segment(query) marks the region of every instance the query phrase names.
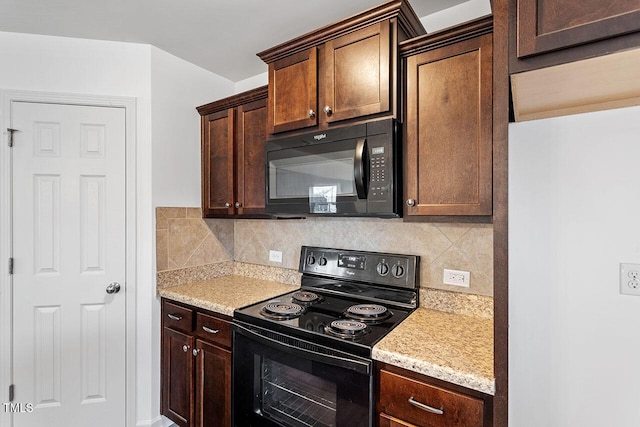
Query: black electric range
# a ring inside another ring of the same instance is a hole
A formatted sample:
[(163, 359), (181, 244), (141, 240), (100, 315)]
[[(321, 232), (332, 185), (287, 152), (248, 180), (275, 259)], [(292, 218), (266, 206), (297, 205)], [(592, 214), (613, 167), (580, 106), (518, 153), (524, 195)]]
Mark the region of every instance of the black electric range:
[(300, 289), (235, 311), (232, 323), (233, 337), (233, 406), (232, 415), (234, 427), (373, 427), (375, 420), (374, 410), (375, 406), (372, 348), (376, 343), (410, 314), (418, 306), (418, 276), (419, 258), (415, 256), (302, 246), (299, 271), (303, 273)]
[(324, 346), (366, 357), (370, 356), (372, 347), (385, 335), (409, 315), (418, 305), (419, 256), (334, 249), (302, 246), (299, 271), (303, 273), (300, 289), (235, 311), (234, 318), (237, 322), (245, 323), (276, 332), (297, 337)]

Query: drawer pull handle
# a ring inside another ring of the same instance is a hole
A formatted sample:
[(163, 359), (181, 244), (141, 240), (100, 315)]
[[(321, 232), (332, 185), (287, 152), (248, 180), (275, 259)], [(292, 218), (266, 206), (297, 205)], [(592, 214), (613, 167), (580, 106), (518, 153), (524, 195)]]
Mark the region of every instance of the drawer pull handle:
[(219, 330), (215, 330), (207, 327), (206, 326), (202, 326), (202, 329), (206, 332), (214, 334), (216, 334), (220, 331)]
[(443, 415), (444, 411), (441, 409), (434, 408), (425, 404), (419, 402), (413, 399), (411, 396), (408, 400), (409, 403), (414, 406), (427, 412), (439, 415)]
[(182, 320), (183, 318), (182, 316), (178, 315), (171, 314), (167, 314), (168, 317), (173, 320), (178, 321)]

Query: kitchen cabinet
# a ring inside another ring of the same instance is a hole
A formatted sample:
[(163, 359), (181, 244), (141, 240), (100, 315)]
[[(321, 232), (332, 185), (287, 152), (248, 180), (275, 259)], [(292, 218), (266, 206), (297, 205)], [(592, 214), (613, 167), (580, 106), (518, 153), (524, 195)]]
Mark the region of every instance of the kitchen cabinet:
[(229, 319), (201, 309), (163, 299), (162, 304), (161, 403), (161, 413), (181, 427), (230, 426), (231, 414), (231, 335)]
[(637, 76), (640, 65), (640, 3), (636, 0), (615, 0), (604, 2), (593, 0), (582, 1), (536, 0), (532, 1), (516, 0), (509, 3), (509, 69), (512, 95), (513, 119), (521, 121), (597, 111), (639, 105), (638, 94), (640, 86)]
[(598, 0), (581, 1), (577, 0), (518, 0), (510, 2), (511, 8), (511, 37), (516, 47), (511, 57), (510, 72), (517, 72), (569, 62), (640, 46), (640, 3), (636, 0), (613, 0), (605, 2)]
[(492, 425), (492, 397), (479, 392), (451, 384), (393, 366), (380, 363), (376, 371), (376, 378), (378, 393), (376, 397), (376, 410), (378, 414), (378, 427), (488, 427)]
[(492, 61), (492, 17), (486, 17), (458, 27), (432, 34), (401, 44), (401, 53), (406, 62), (406, 104), (404, 157), (405, 207), (405, 219), (433, 216), (490, 216), (492, 212), (492, 148), (493, 144)]
[(355, 121), (364, 117), (397, 116), (398, 78), (398, 41), (424, 34), (424, 29), (408, 3), (400, 1), (392, 1), (332, 25), (320, 29), (258, 54), (268, 64), (269, 86), (267, 132), (271, 134), (312, 127), (323, 129), (349, 120)]
[(262, 87), (257, 89), (198, 107), (197, 109), (201, 116), (202, 204), (203, 216), (208, 217), (254, 218), (267, 217), (265, 213), (265, 172), (264, 147), (266, 123), (266, 109), (267, 87)]

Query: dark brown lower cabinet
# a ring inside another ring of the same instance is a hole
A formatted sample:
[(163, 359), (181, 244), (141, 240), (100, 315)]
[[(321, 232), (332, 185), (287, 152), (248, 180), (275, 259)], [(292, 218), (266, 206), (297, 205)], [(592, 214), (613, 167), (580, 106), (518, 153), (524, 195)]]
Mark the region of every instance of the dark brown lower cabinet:
[(393, 366), (384, 364), (378, 364), (377, 374), (377, 398), (376, 409), (378, 413), (378, 427), (492, 427), (492, 396), (473, 390), (468, 389)]
[(201, 309), (163, 299), (162, 304), (161, 403), (161, 413), (181, 427), (223, 427), (231, 425), (231, 343), (229, 319)]

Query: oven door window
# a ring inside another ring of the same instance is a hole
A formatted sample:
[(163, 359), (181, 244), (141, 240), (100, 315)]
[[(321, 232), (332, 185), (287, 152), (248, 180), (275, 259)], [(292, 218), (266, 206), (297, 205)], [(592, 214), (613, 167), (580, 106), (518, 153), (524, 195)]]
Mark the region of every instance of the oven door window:
[(300, 426), (336, 426), (337, 387), (335, 383), (269, 359), (263, 359), (261, 369), (262, 412), (271, 418), (287, 425)]
[(279, 426), (290, 427), (312, 426), (321, 427), (371, 427), (372, 413), (371, 393), (373, 376), (331, 364), (306, 358), (298, 352), (292, 353), (288, 350), (277, 345), (267, 345), (253, 340), (239, 333), (234, 333), (233, 370), (233, 415), (235, 427)]

